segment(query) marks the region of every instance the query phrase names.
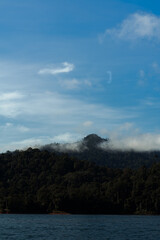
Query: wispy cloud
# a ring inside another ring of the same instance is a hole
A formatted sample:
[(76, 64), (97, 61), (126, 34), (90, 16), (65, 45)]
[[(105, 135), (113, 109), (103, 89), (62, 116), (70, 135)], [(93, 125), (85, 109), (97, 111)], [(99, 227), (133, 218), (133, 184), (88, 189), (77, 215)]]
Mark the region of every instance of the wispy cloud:
[(75, 79), (66, 80), (62, 79), (64, 80), (59, 80), (60, 85), (64, 88), (71, 90), (76, 89), (80, 87), (81, 83), (79, 80)]
[[(5, 101), (1, 101), (0, 110), (0, 115), (8, 117), (29, 116), (47, 116), (47, 120), (50, 115), (51, 119), (61, 116), (66, 122), (68, 118), (72, 117), (76, 118), (80, 120), (84, 118), (84, 116), (90, 116), (90, 118), (103, 119), (107, 119), (108, 121), (111, 119), (123, 119), (129, 117), (133, 117), (134, 114), (125, 113), (125, 111), (107, 106), (105, 106), (98, 104), (93, 104), (84, 102), (81, 100), (75, 99), (66, 95), (53, 92), (46, 92), (42, 93), (35, 93), (25, 94), (19, 93), (20, 98), (9, 98)], [(12, 91), (9, 95), (12, 96)]]
[(58, 67), (54, 67), (46, 68), (39, 70), (38, 74), (47, 74), (56, 75), (62, 73), (68, 73), (72, 71), (73, 71), (74, 67), (74, 64), (68, 63), (69, 62), (65, 62), (63, 63), (59, 66)]
[(22, 94), (18, 92), (8, 92), (4, 93), (1, 93), (0, 96), (0, 101), (7, 101), (19, 99), (23, 98), (23, 94)]
[(141, 12), (143, 13), (135, 13), (130, 15), (119, 25), (115, 28), (109, 29), (106, 30), (105, 33), (100, 36), (100, 41), (102, 42), (106, 37), (110, 35), (110, 36), (125, 40), (132, 40), (130, 41), (141, 39), (146, 39), (150, 40), (152, 39), (156, 39), (160, 40), (160, 17), (157, 16), (153, 14), (145, 13)]
[(91, 121), (85, 121), (83, 124), (84, 127), (91, 127), (93, 124), (93, 122)]
[(155, 73), (160, 74), (160, 67), (158, 63), (157, 62), (153, 62), (155, 63), (152, 63), (152, 67)]
[(0, 126), (1, 132), (2, 134), (2, 131), (13, 131), (11, 132), (15, 131), (18, 132), (16, 131), (20, 132), (25, 133), (31, 130), (29, 128), (22, 125), (16, 125), (12, 123), (8, 122), (6, 123), (5, 124)]
[(146, 78), (145, 79), (145, 74), (144, 70), (141, 69), (139, 72), (139, 76), (138, 85), (141, 86), (145, 86)]
[(17, 130), (23, 133), (29, 132), (31, 130), (29, 128), (21, 125), (19, 126), (17, 126)]
[(109, 85), (112, 81), (112, 72), (111, 71), (107, 71), (108, 77), (107, 81)]
[(7, 93), (2, 93), (0, 97), (0, 114), (1, 116), (10, 117), (14, 117), (18, 115), (20, 108), (21, 102), (24, 97), (24, 95), (22, 93), (18, 92), (5, 92)]
[(160, 105), (160, 103), (159, 99), (158, 99), (155, 97), (148, 97), (146, 98), (142, 100), (141, 99), (141, 103), (143, 106), (147, 106), (147, 108), (151, 107), (152, 109), (155, 108), (159, 109)]
[(82, 80), (81, 78), (81, 80), (74, 78), (72, 79), (62, 79), (58, 80), (58, 82), (63, 89), (72, 90), (81, 89), (85, 87), (91, 87), (92, 85), (92, 83), (88, 80)]

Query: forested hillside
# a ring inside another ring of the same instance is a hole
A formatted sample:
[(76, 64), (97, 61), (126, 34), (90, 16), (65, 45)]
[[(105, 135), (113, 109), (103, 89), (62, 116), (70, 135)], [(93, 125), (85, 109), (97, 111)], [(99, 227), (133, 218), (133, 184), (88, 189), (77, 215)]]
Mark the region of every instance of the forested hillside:
[(78, 160), (68, 156), (67, 154), (62, 154), (58, 155), (52, 152), (44, 151), (31, 148), (25, 151), (8, 152), (0, 155), (0, 211), (6, 213), (6, 212), (17, 213), (50, 213), (56, 210), (72, 213), (107, 214), (160, 214), (160, 163), (156, 163), (149, 168), (143, 166), (135, 170), (126, 168), (122, 169), (115, 169), (104, 166), (99, 166), (94, 163), (84, 160)]
[(112, 168), (131, 168), (135, 169), (140, 167), (144, 165), (148, 167), (152, 165), (152, 164), (156, 162), (160, 162), (160, 151), (143, 152), (131, 151), (120, 151), (114, 150), (109, 147), (104, 150), (104, 149), (100, 147), (100, 144), (104, 142), (107, 143), (111, 140), (105, 139), (100, 137), (95, 134), (90, 134), (81, 141), (77, 143), (70, 144), (50, 144), (42, 147), (42, 150), (46, 150), (50, 152), (55, 152), (58, 154), (65, 152), (69, 154), (69, 156), (74, 157), (81, 160), (87, 160), (96, 163), (97, 165), (106, 166)]

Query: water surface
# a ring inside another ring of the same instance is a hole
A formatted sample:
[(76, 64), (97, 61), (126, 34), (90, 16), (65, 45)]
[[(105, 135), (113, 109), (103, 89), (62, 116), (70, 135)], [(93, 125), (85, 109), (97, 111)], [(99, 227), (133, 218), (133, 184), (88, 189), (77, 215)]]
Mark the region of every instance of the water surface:
[(32, 240), (30, 239), (38, 240), (83, 240), (87, 239), (104, 240), (158, 240), (160, 235), (160, 216), (128, 216), (106, 215), (27, 215), (5, 214), (0, 216), (0, 240)]

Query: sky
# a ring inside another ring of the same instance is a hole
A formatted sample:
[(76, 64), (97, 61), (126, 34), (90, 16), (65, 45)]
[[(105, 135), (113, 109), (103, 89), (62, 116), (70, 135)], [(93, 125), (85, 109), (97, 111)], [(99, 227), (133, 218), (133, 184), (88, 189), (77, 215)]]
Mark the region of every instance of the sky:
[(122, 147), (126, 145), (138, 147), (143, 143), (143, 149), (160, 149), (160, 36), (160, 3), (156, 0), (149, 1), (135, 0), (106, 0), (44, 0), (0, 0), (0, 7), (0, 136), (0, 152), (42, 145), (54, 142), (75, 142), (91, 133), (95, 133), (103, 137), (115, 139), (115, 143)]

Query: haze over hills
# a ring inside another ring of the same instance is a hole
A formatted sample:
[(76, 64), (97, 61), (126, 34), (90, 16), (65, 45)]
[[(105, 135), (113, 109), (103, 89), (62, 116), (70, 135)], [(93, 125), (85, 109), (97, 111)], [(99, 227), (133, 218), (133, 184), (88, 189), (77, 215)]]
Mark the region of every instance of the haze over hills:
[(112, 168), (126, 168), (124, 167), (133, 168), (137, 168), (143, 165), (148, 166), (146, 167), (150, 166), (155, 162), (160, 161), (160, 151), (145, 151), (125, 150), (115, 149), (112, 147), (112, 143), (110, 139), (106, 138), (102, 138), (95, 134), (90, 134), (82, 139), (81, 141), (73, 143), (68, 143), (62, 144), (56, 143), (52, 143), (48, 145), (43, 146), (39, 149), (44, 150), (46, 150), (50, 152), (62, 153), (66, 153), (81, 160), (87, 160), (95, 163), (99, 165), (105, 165)]
[(89, 134), (80, 141), (79, 141), (72, 143), (66, 143), (62, 144), (58, 143), (52, 143), (47, 145), (41, 146), (41, 150), (47, 150), (51, 152), (53, 151), (66, 152), (82, 152), (95, 148), (100, 148), (100, 144), (105, 143), (103, 142), (108, 142), (108, 139), (106, 139), (102, 138), (95, 134)]

